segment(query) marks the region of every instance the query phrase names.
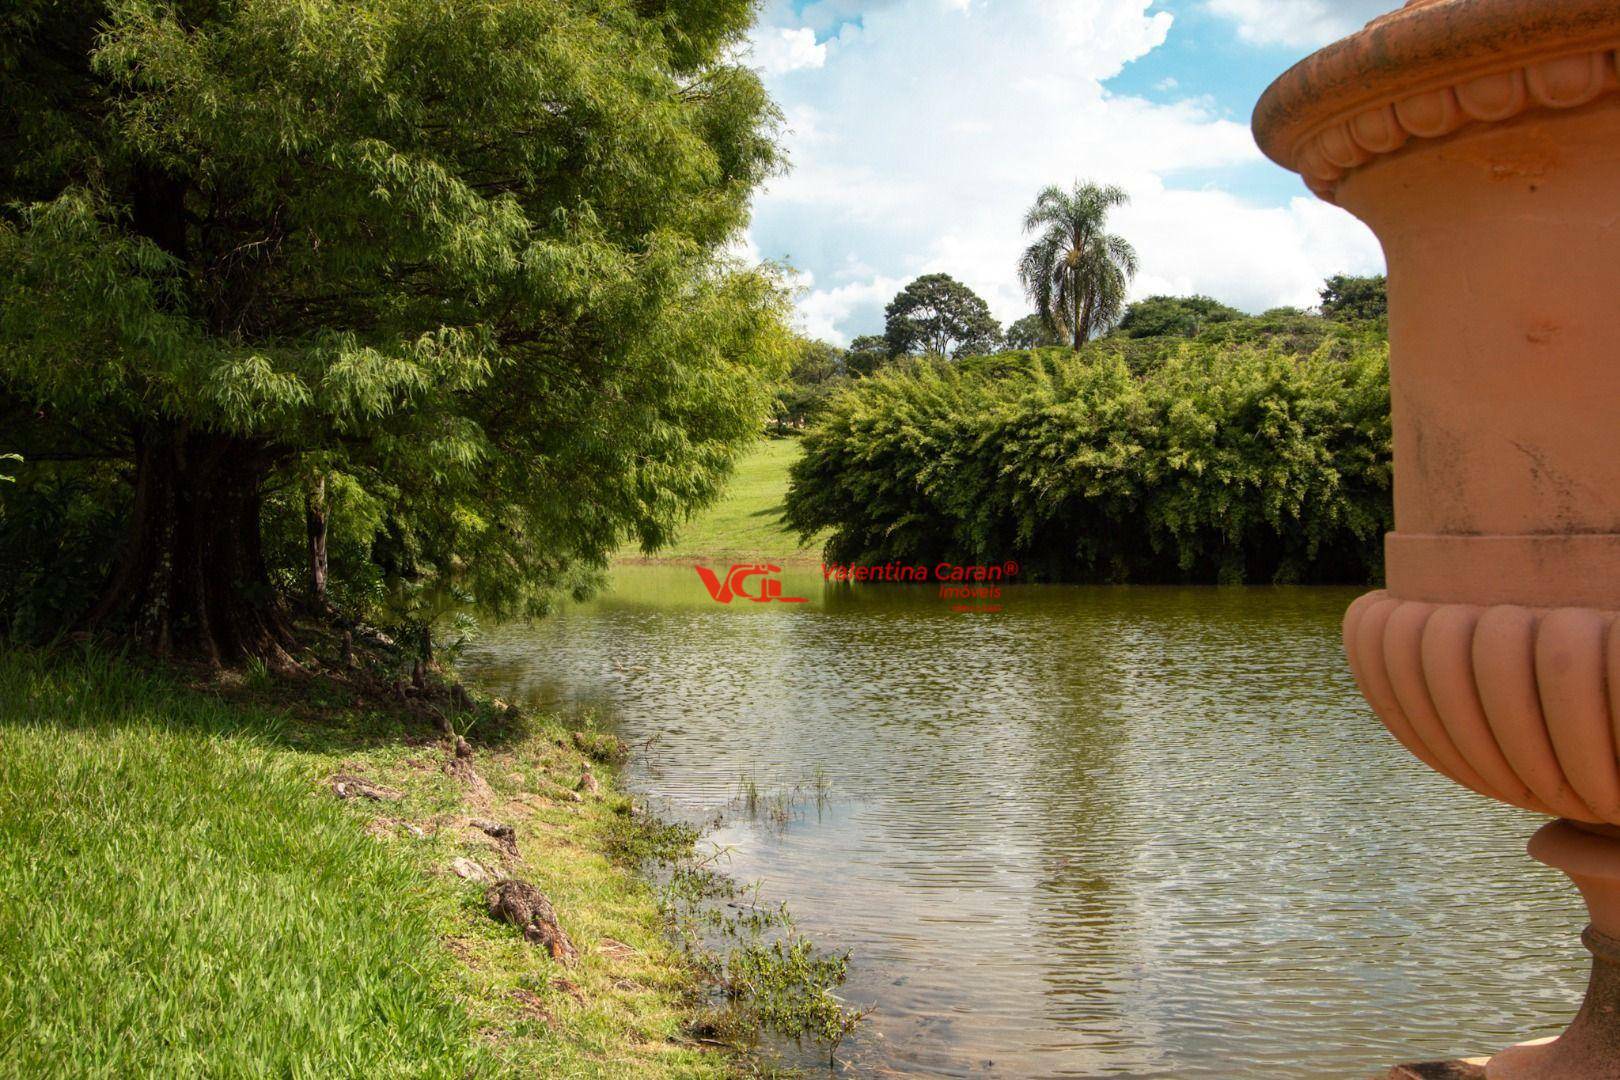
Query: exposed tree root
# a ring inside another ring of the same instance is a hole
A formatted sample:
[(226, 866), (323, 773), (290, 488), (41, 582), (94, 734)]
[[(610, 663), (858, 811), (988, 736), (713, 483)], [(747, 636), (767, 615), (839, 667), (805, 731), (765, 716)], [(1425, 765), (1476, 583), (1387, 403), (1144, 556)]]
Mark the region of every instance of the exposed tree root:
[(528, 941), (546, 947), (553, 960), (568, 966), (577, 961), (578, 951), (559, 923), (549, 899), (535, 885), (516, 879), (507, 879), (490, 887), (485, 896), (491, 917), (518, 927)]
[(346, 774), (340, 774), (332, 777), (330, 782), (333, 792), (341, 799), (362, 798), (374, 801), (384, 801), (395, 802), (404, 799), (404, 793), (398, 790), (374, 784), (362, 778)]

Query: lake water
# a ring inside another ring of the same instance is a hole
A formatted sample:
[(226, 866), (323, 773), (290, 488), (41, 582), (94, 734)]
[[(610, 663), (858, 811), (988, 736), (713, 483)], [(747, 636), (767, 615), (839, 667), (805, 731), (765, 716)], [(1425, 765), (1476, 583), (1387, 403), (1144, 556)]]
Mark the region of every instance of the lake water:
[[(847, 999), (878, 1010), (840, 1057), (846, 1075), (1360, 1080), (1398, 1061), (1484, 1052), (1563, 1028), (1584, 989), (1583, 910), (1568, 881), (1522, 854), (1539, 819), (1476, 797), (1432, 774), (1387, 736), (1358, 696), (1339, 649), (1338, 621), (1354, 590), (1006, 587), (1000, 613), (958, 613), (929, 586), (826, 586), (815, 568), (785, 574), (785, 593), (809, 604), (716, 603), (690, 566), (620, 566), (612, 593), (535, 625), (496, 628), (478, 642), (467, 662), (487, 685), (534, 705), (600, 709), (632, 744), (658, 736), (629, 766), (628, 784), (666, 811), (695, 821), (728, 813), (712, 840), (730, 849), (729, 871), (788, 904), (818, 943), (854, 954)], [(812, 790), (818, 773), (831, 788), (825, 807), (801, 797), (787, 816), (742, 813), (736, 799), (745, 777), (768, 795)]]

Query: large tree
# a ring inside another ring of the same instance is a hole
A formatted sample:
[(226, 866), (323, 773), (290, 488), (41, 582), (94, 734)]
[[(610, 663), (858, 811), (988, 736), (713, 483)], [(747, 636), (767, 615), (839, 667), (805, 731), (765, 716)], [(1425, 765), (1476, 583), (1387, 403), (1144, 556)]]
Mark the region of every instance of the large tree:
[(886, 307), (886, 337), (891, 355), (928, 355), (950, 357), (991, 351), (1000, 344), (1001, 329), (985, 301), (968, 287), (947, 274), (930, 274), (914, 279)]
[(0, 16), (0, 427), (29, 463), (98, 459), (133, 486), (128, 536), (90, 623), (125, 627), (165, 649), (289, 662), (286, 608), (268, 578), (260, 524), (267, 486), (306, 485), (313, 524), (328, 477), (365, 494), (388, 560), (470, 587), (481, 602), (512, 611), (535, 606), (627, 539), (658, 546), (694, 505), (713, 497), (738, 446), (757, 433), (786, 353), (782, 291), (772, 278), (726, 261), (756, 185), (776, 167), (775, 110), (755, 76), (731, 60), (752, 19), (748, 0), (480, 0), (11, 0)]
[(1025, 218), (1024, 232), (1039, 234), (1020, 260), (1019, 275), (1029, 297), (1054, 333), (1071, 342), (1077, 352), (1090, 338), (1112, 326), (1121, 315), (1128, 283), (1137, 271), (1137, 256), (1128, 241), (1107, 232), (1108, 211), (1128, 203), (1128, 194), (1120, 187), (1077, 182), (1070, 192), (1053, 185), (1042, 191)]

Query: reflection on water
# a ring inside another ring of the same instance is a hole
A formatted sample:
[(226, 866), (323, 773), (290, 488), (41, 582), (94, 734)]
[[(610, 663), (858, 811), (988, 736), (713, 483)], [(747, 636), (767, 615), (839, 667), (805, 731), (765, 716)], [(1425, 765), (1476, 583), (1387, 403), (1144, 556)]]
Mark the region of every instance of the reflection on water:
[(733, 821), (714, 838), (733, 849), (731, 872), (790, 904), (811, 936), (855, 955), (847, 998), (879, 1010), (843, 1057), (861, 1075), (1356, 1079), (1402, 1059), (1485, 1053), (1526, 1036), (1556, 1033), (1572, 1015), (1584, 983), (1583, 912), (1567, 881), (1522, 854), (1538, 819), (1473, 796), (1427, 771), (1386, 736), (1360, 701), (1337, 645), (1337, 622), (1353, 591), (1009, 588), (999, 615), (956, 614), (927, 587), (823, 587), (815, 570), (786, 576), (787, 594), (814, 598), (810, 605), (715, 604), (690, 567), (624, 566), (610, 596), (537, 625), (498, 628), (481, 641), (468, 661), (484, 681), (533, 704), (603, 708), (631, 742), (660, 736), (629, 772), (631, 786), (696, 820), (730, 804), (744, 775), (765, 791), (791, 788), (820, 768), (832, 782), (832, 805), (776, 824)]

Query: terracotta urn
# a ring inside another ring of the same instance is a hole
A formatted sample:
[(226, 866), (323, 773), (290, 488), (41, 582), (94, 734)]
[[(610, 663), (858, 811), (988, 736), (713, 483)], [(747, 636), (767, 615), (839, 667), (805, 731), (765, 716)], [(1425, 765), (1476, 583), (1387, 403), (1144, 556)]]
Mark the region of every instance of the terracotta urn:
[(1595, 959), (1587, 1002), (1564, 1037), (1500, 1052), (1487, 1067), (1492, 1080), (1620, 1078), (1620, 497), (1620, 0), (1415, 0), (1293, 67), (1268, 90), (1255, 112), (1255, 135), (1270, 158), (1303, 176), (1312, 191), (1365, 221), (1381, 241), (1388, 261), (1397, 530), (1386, 539), (1387, 588), (1356, 601), (1344, 621), (1345, 648), (1361, 689), (1390, 732), (1426, 765), (1481, 795), (1557, 818), (1534, 835), (1529, 852), (1572, 877), (1591, 910), (1585, 941)]

